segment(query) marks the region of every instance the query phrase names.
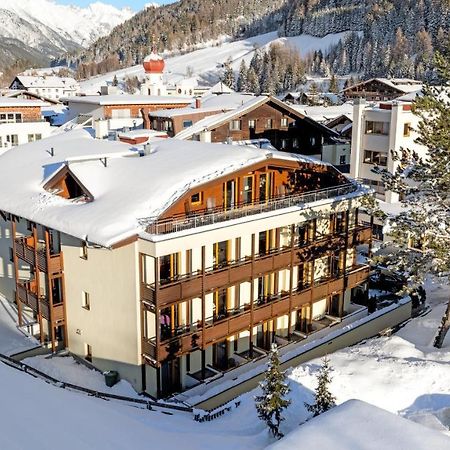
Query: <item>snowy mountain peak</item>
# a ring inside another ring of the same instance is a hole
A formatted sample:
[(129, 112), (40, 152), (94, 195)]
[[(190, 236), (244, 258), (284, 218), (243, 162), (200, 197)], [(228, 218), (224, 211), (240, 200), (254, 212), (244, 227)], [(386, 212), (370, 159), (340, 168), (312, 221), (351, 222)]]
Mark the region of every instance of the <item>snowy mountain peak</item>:
[(79, 47), (86, 47), (100, 37), (106, 35), (116, 26), (131, 18), (135, 13), (129, 8), (119, 9), (111, 5), (100, 2), (94, 2), (84, 8), (71, 5), (62, 5), (53, 0), (1, 0), (0, 5), (0, 38), (14, 40), (15, 44), (23, 49), (24, 57), (29, 53), (35, 54), (37, 50), (43, 57), (51, 58)]

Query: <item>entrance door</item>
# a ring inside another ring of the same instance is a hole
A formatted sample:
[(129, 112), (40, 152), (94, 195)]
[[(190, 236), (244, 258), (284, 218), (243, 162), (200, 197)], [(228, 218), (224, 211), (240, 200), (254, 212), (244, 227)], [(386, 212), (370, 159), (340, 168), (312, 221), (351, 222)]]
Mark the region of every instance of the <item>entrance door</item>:
[(213, 345), (213, 361), (214, 367), (220, 370), (224, 370), (228, 369), (228, 341), (224, 340)]
[(330, 301), (330, 305), (329, 314), (333, 316), (338, 317), (340, 316), (340, 297), (342, 297), (338, 294), (334, 295), (333, 294)]
[(172, 394), (181, 390), (180, 369), (180, 362), (178, 358), (164, 362), (161, 366), (161, 393), (164, 397)]

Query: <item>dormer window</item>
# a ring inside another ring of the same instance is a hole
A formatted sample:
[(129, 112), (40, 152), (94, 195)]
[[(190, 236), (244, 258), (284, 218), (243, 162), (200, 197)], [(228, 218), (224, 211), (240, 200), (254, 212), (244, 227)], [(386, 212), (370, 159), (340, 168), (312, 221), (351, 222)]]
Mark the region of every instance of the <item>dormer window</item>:
[(44, 185), (44, 189), (52, 194), (57, 195), (63, 198), (80, 202), (86, 202), (93, 201), (93, 196), (70, 170), (68, 167), (64, 167), (51, 179)]

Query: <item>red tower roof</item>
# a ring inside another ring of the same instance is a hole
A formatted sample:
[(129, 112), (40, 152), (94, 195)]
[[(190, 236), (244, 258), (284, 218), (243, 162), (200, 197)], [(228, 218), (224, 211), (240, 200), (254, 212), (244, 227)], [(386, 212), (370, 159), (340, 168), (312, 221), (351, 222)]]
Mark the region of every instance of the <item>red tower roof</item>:
[(146, 73), (163, 73), (165, 65), (163, 58), (153, 51), (152, 52), (152, 53), (145, 58), (144, 61), (143, 65)]

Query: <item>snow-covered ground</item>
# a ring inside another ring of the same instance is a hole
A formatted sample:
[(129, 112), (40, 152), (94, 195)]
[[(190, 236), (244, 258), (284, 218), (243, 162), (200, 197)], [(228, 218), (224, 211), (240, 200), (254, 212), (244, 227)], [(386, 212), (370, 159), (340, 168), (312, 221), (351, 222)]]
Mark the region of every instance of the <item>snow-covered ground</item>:
[[(240, 406), (211, 422), (196, 423), (188, 413), (164, 414), (123, 405), (113, 401), (109, 402), (57, 388), (0, 364), (0, 396), (5, 413), (0, 422), (3, 448), (24, 450), (32, 441), (34, 450), (50, 449), (50, 442), (59, 442), (66, 449), (126, 449), (151, 444), (160, 449), (173, 449), (179, 447), (188, 450), (216, 449), (251, 450), (263, 449), (273, 442), (263, 425), (257, 418), (253, 400), (257, 390), (247, 393), (240, 398)], [(450, 343), (448, 338), (444, 348), (438, 351), (432, 347), (432, 342), (450, 290), (428, 282), (427, 295), (432, 308), (429, 314), (412, 320), (394, 336), (372, 339), (329, 356), (334, 369), (331, 389), (339, 404), (355, 397), (448, 435), (450, 413)], [(292, 403), (288, 409), (281, 429), (285, 434), (297, 429), (308, 417), (303, 402), (311, 402), (320, 360), (315, 360), (292, 370), (289, 374)], [(61, 377), (88, 378), (99, 375), (88, 370), (83, 373), (68, 374), (59, 367)], [(0, 321), (0, 337), (8, 339), (8, 333), (2, 333), (8, 318)], [(67, 423), (75, 431), (67, 435)], [(56, 375), (56, 367), (46, 369)], [(44, 364), (47, 360), (40, 358), (38, 364)], [(83, 383), (96, 382), (85, 379)], [(0, 317), (5, 315), (1, 309)]]
[(41, 355), (24, 359), (22, 362), (58, 380), (100, 392), (110, 393), (112, 394), (130, 397), (139, 397), (127, 380), (121, 380), (114, 386), (110, 388), (106, 386), (103, 374), (80, 363), (70, 356), (54, 356)]
[(17, 312), (12, 308), (10, 303), (5, 298), (0, 295), (0, 353), (8, 356), (28, 350), (39, 346), (39, 342), (20, 329), (16, 320)]
[[(274, 41), (297, 49), (303, 57), (316, 50), (321, 50), (325, 52), (333, 45), (346, 36), (347, 32), (331, 34), (321, 38), (306, 35), (278, 38), (276, 31), (243, 40), (223, 43), (217, 45), (213, 43), (205, 48), (186, 54), (166, 58), (165, 76), (168, 83), (173, 84), (185, 78), (188, 67), (192, 69), (193, 76), (197, 79), (200, 85), (209, 85), (218, 81), (218, 70), (230, 57), (233, 62), (233, 67), (237, 72), (242, 59), (249, 63), (256, 49), (269, 47)], [(119, 81), (127, 77), (143, 77), (144, 73), (142, 65), (132, 67), (95, 77), (80, 83), (82, 91), (88, 93), (97, 93), (102, 85), (112, 81), (116, 74)]]

